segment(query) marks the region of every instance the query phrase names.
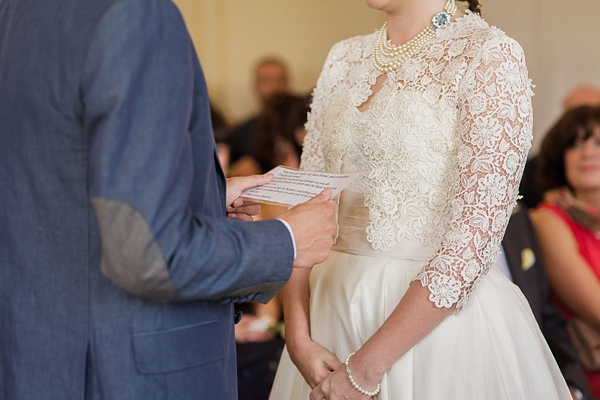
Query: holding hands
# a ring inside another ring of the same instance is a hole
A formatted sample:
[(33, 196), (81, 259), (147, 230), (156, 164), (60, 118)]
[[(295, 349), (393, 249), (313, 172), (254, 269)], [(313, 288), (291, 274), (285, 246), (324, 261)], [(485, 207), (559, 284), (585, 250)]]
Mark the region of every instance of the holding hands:
[(309, 398), (311, 400), (359, 400), (374, 399), (374, 397), (366, 395), (358, 391), (352, 384), (348, 376), (346, 369), (346, 365), (342, 363), (336, 370), (325, 377), (311, 392)]
[[(288, 349), (290, 357), (307, 383), (313, 389), (317, 387), (324, 379), (343, 364), (338, 360), (336, 356), (315, 342), (307, 338), (300, 344), (292, 345), (292, 343), (288, 343)], [(318, 399), (323, 398), (317, 396)]]

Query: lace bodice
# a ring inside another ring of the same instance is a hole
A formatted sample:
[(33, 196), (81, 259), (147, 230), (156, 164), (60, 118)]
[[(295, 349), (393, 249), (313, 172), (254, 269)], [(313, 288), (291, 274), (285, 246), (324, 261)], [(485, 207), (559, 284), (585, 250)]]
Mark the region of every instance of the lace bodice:
[(364, 112), (358, 109), (372, 94), (371, 88), (381, 73), (372, 65), (371, 54), (377, 33), (352, 38), (334, 45), (328, 56), (314, 92), (302, 159), (302, 169), (333, 172), (362, 172), (361, 177), (347, 190), (363, 193), (369, 216), (366, 237), (374, 249), (384, 251), (399, 242), (417, 239), (421, 244), (436, 249), (417, 279), (431, 291), (430, 299), (439, 307), (462, 307), (479, 278), (485, 274), (496, 259), (505, 228), (518, 195), (518, 186), (532, 137), (532, 92), (522, 48), (498, 29), (491, 27), (477, 15), (468, 13), (445, 29), (437, 32), (437, 36), (395, 71), (391, 72)]

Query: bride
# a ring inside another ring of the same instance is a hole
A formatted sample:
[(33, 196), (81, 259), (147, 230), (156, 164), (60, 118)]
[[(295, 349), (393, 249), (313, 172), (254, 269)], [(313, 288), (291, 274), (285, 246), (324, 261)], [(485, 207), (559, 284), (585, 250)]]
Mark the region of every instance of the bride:
[(386, 13), (386, 22), (380, 31), (340, 42), (331, 49), (315, 89), (302, 160), (303, 170), (364, 173), (339, 199), (337, 242), (327, 261), (308, 270), (296, 270), (284, 290), (286, 346), (271, 395), (272, 400), (366, 399), (374, 397), (379, 400), (474, 399), (569, 399), (569, 391), (523, 295), (494, 264), (511, 211), (517, 199), (518, 186), (532, 137), (531, 87), (521, 47), (500, 30), (489, 26), (478, 14), (478, 0), (469, 0), (469, 10), (459, 13), (453, 0), (367, 0), (367, 4)]

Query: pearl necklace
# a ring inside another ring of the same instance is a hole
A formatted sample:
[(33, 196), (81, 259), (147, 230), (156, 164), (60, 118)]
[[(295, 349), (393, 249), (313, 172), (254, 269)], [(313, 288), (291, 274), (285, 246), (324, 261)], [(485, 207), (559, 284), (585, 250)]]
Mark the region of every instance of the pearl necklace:
[(435, 14), (432, 18), (432, 24), (426, 27), (416, 36), (404, 44), (399, 46), (392, 44), (388, 44), (387, 35), (387, 21), (383, 24), (373, 49), (372, 60), (375, 68), (386, 73), (395, 70), (422, 47), (428, 41), (435, 37), (437, 30), (442, 29), (448, 26), (452, 17), (458, 9), (454, 0), (447, 0), (443, 10)]

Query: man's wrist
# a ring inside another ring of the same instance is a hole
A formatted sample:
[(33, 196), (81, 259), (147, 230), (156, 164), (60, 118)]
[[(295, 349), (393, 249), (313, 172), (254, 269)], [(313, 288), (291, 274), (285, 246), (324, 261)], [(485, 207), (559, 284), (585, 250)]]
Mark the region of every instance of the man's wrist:
[(296, 259), (297, 253), (295, 238), (291, 227), (287, 221), (278, 218), (278, 220), (282, 222), (289, 232), (292, 242), (293, 246), (294, 256), (294, 260)]

